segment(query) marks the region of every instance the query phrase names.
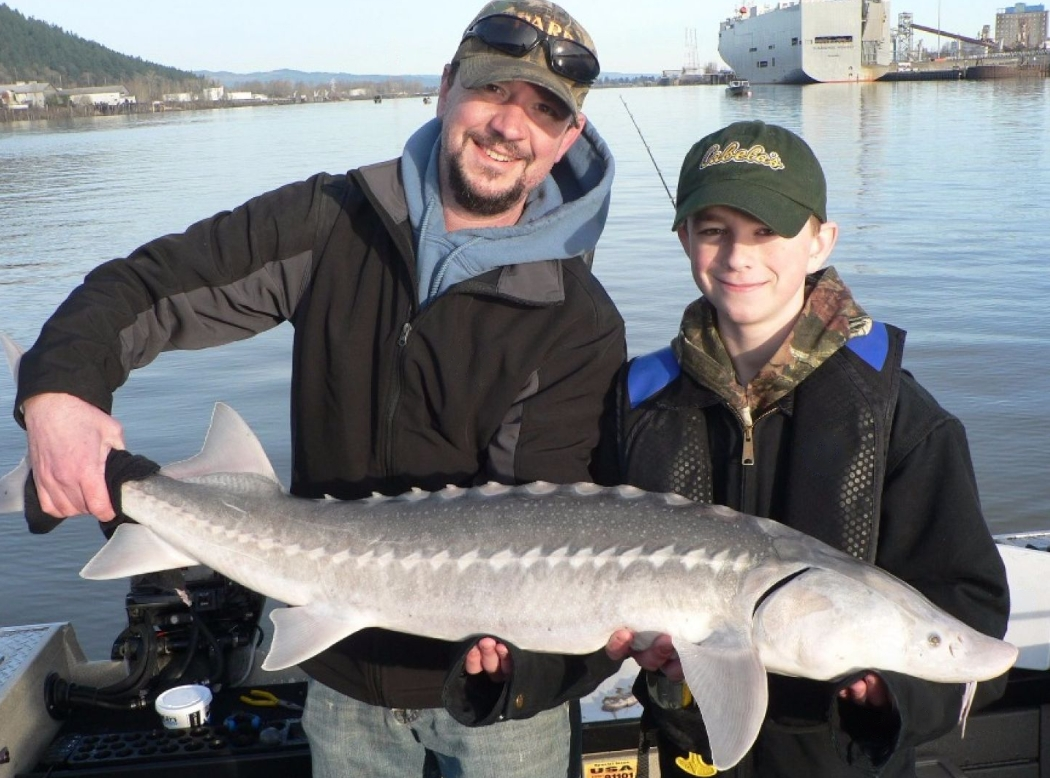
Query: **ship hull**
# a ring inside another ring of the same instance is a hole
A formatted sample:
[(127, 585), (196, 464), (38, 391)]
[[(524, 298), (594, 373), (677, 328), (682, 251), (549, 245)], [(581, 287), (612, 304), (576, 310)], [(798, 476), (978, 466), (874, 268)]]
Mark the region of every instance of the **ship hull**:
[(756, 84), (795, 84), (874, 81), (887, 72), (892, 50), (888, 21), (889, 5), (878, 0), (804, 0), (792, 4), (784, 3), (763, 12), (754, 7), (720, 24), (719, 53), (737, 76)]

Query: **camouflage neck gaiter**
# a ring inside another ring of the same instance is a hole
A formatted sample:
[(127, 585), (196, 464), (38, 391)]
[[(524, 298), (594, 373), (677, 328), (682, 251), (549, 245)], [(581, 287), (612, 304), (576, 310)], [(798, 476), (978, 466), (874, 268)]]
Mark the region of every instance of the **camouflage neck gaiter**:
[(790, 336), (782, 343), (772, 358), (746, 387), (738, 383), (732, 362), (717, 329), (717, 312), (704, 297), (694, 301), (684, 313), (679, 335), (672, 344), (683, 370), (697, 382), (717, 393), (747, 421), (755, 414), (769, 407), (792, 390), (852, 337), (867, 334), (871, 327), (871, 319), (857, 303), (833, 267), (828, 267), (807, 277), (805, 302)]

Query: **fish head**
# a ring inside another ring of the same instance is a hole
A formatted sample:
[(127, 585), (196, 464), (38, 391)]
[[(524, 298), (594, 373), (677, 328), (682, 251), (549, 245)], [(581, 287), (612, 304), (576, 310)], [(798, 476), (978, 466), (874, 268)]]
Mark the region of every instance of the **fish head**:
[(1005, 673), (1018, 657), (1015, 646), (978, 632), (936, 606), (915, 589), (876, 568), (859, 566), (856, 577), (837, 570), (810, 568), (771, 591), (754, 612), (753, 634), (763, 662), (770, 672), (828, 681), (862, 670), (888, 670), (940, 683), (965, 683), (990, 679)]

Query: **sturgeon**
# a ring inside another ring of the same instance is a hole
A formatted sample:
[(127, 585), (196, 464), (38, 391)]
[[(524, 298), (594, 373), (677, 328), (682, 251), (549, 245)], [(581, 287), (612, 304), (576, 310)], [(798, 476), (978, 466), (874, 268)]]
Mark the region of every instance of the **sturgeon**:
[[(589, 484), (488, 485), (345, 501), (299, 499), (282, 488), (257, 437), (229, 406), (218, 403), (200, 454), (121, 487), (122, 510), (138, 524), (123, 524), (80, 573), (87, 579), (109, 579), (201, 564), (288, 606), (272, 611), (273, 642), (262, 668), (276, 670), (298, 664), (360, 629), (376, 627), (453, 641), (487, 633), (528, 650), (573, 654), (600, 651), (614, 631), (625, 626), (637, 633), (640, 648), (662, 633), (670, 634), (707, 728), (715, 767), (724, 770), (739, 762), (756, 739), (767, 709), (767, 672), (829, 681), (865, 669), (891, 670), (937, 682), (968, 684), (959, 717), (964, 721), (976, 683), (1005, 673), (1017, 658), (1016, 647), (973, 630), (888, 573), (777, 522), (668, 494)], [(0, 512), (21, 511), (24, 465), (0, 481)], [(5, 341), (14, 371), (20, 353)]]

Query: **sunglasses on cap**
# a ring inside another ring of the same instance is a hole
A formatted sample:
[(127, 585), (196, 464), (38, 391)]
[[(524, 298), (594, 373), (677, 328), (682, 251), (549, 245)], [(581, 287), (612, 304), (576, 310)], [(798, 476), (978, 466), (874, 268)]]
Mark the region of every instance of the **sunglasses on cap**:
[(591, 83), (598, 77), (600, 69), (596, 55), (583, 45), (567, 38), (552, 36), (528, 22), (510, 14), (495, 14), (478, 20), (465, 32), (463, 40), (474, 37), (488, 46), (512, 57), (522, 58), (541, 43), (545, 44), (548, 66), (553, 73), (578, 83)]

